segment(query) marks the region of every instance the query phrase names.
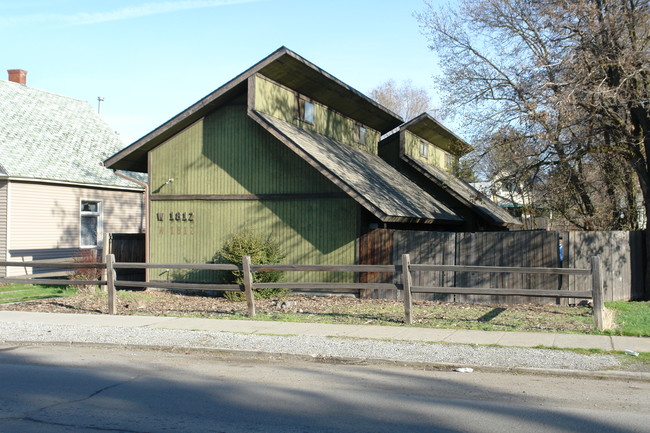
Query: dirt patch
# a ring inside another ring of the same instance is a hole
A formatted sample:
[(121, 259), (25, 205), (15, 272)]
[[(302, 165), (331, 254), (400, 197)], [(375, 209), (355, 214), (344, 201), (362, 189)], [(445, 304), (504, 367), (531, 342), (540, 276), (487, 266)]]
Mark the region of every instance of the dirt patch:
[[(579, 332), (594, 332), (592, 310), (588, 307), (571, 307), (531, 304), (509, 305), (447, 303), (432, 301), (415, 301), (414, 306), (414, 322), (416, 326), (445, 328), (526, 331)], [(319, 296), (294, 295), (279, 299), (256, 300), (257, 319), (328, 323), (395, 325), (404, 325), (404, 311), (402, 302), (393, 300), (361, 299), (349, 296)], [(199, 317), (227, 319), (240, 319), (246, 317), (247, 307), (245, 302), (233, 302), (221, 297), (180, 294), (164, 291), (149, 290), (145, 291), (118, 291), (118, 314)], [(107, 298), (105, 292), (85, 291), (74, 296), (39, 300), (10, 304), (0, 304), (0, 309), (7, 310), (65, 313), (107, 314)]]

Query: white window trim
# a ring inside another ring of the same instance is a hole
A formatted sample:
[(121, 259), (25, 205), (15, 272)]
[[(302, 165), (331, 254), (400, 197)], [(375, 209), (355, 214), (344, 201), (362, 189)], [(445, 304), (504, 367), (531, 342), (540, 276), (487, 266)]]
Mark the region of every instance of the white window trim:
[[(79, 203), (79, 242), (80, 248), (101, 248), (103, 241), (103, 202), (100, 200), (86, 199), (82, 199)], [(84, 245), (83, 242), (81, 230), (82, 224), (82, 220), (83, 216), (97, 216), (97, 245)], [(97, 203), (98, 210), (95, 212), (85, 212), (81, 210), (83, 202), (88, 202)]]

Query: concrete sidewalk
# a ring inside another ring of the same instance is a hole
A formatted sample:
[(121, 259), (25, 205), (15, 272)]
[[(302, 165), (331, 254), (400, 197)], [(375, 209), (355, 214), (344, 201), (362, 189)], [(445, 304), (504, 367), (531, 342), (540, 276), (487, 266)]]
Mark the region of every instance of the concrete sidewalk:
[(142, 327), (163, 329), (216, 331), (252, 334), (322, 336), (407, 341), (505, 346), (514, 347), (535, 347), (540, 346), (562, 348), (589, 349), (600, 349), (606, 351), (624, 351), (628, 349), (638, 352), (650, 352), (650, 338), (572, 334), (488, 331), (441, 329), (394, 326), (350, 325), (259, 321), (249, 320), (223, 320), (194, 318), (73, 314), (0, 311), (0, 321), (9, 323), (14, 322), (24, 322), (51, 325), (76, 325), (106, 327), (120, 327), (135, 328)]

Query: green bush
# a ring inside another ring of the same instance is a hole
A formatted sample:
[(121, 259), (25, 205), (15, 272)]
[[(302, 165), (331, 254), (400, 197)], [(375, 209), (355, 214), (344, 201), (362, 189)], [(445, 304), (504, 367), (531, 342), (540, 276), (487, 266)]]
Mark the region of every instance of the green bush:
[[(270, 238), (250, 230), (245, 230), (234, 235), (226, 242), (215, 258), (215, 262), (236, 264), (241, 265), (243, 256), (251, 256), (251, 264), (280, 264), (286, 256), (279, 244)], [(281, 280), (283, 272), (279, 271), (261, 271), (252, 273), (253, 283), (275, 283)], [(285, 296), (289, 290), (280, 288), (278, 289), (259, 289), (254, 292), (255, 298), (262, 299)], [(243, 273), (239, 271), (233, 271), (228, 279), (230, 283), (243, 284)], [(233, 301), (241, 301), (245, 299), (245, 295), (241, 292), (226, 292), (225, 297)]]

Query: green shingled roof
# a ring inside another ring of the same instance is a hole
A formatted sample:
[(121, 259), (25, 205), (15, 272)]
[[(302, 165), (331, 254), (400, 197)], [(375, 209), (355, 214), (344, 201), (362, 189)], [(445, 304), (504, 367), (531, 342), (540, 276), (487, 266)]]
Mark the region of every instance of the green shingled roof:
[(0, 177), (63, 182), (114, 187), (139, 188), (139, 186), (116, 175), (110, 170), (100, 165), (102, 161), (124, 147), (117, 134), (99, 117), (87, 102), (35, 89), (19, 84), (7, 81), (0, 81)]

